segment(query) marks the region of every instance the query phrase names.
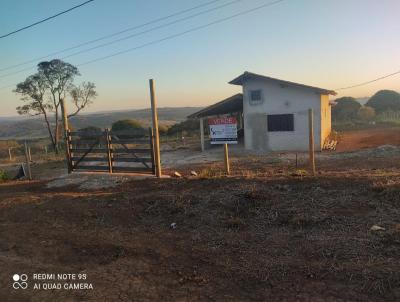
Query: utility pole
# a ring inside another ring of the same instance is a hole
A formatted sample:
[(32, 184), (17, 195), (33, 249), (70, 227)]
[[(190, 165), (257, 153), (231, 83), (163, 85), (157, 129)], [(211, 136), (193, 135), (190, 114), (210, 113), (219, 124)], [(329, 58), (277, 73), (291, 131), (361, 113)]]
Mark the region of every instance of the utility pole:
[(162, 174), (161, 162), (160, 155), (160, 144), (159, 139), (158, 120), (157, 109), (155, 91), (155, 86), (154, 81), (155, 80), (151, 79), (149, 80), (150, 90), (151, 103), (152, 115), (153, 124), (154, 144), (154, 153), (156, 169), (156, 176), (160, 178)]

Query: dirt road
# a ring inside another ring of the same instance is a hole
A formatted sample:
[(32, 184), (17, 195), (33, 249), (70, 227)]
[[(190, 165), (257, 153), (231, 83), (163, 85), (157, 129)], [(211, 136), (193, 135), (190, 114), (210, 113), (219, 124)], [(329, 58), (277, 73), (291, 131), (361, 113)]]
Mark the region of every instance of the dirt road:
[[(255, 160), (235, 162), (232, 169), (236, 174), (232, 177), (211, 177), (222, 166), (204, 167), (210, 173), (210, 177), (187, 179), (149, 179), (126, 182), (115, 188), (83, 191), (74, 186), (46, 189), (45, 182), (21, 183), (8, 183), (0, 185), (0, 301), (7, 301), (400, 301), (400, 158), (392, 159), (377, 158), (369, 161), (358, 159), (318, 163), (319, 178), (310, 178), (291, 168)], [(71, 273), (86, 275), (85, 283), (92, 283), (93, 289), (70, 290), (62, 289), (45, 290), (33, 288), (34, 284), (46, 282), (31, 280), (34, 273)], [(29, 277), (29, 289), (12, 289), (14, 273), (26, 273)], [(374, 223), (386, 229), (381, 231), (369, 231)], [(258, 171), (256, 176), (249, 172), (249, 168)]]

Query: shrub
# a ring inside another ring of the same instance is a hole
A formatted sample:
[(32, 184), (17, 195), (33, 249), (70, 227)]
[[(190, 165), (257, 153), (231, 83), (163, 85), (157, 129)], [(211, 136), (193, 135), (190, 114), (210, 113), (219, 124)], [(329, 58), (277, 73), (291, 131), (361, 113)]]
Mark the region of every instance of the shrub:
[(2, 170), (0, 170), (0, 182), (3, 182), (9, 180), (10, 178), (7, 172)]
[(362, 121), (370, 121), (374, 119), (375, 115), (375, 110), (371, 107), (367, 106), (363, 106), (361, 107), (360, 107), (357, 113), (357, 117)]
[(120, 120), (112, 124), (112, 130), (115, 131), (128, 130), (132, 130), (143, 129), (142, 124), (138, 121), (131, 119), (126, 119), (124, 120)]

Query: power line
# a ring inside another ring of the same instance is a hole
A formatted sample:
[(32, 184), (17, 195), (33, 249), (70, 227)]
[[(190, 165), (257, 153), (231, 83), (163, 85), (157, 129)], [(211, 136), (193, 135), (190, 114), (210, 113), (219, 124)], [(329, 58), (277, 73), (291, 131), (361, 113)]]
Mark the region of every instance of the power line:
[(30, 28), (39, 24), (47, 21), (54, 18), (78, 8), (87, 4), (94, 1), (95, 0), (89, 0), (85, 2), (66, 10), (61, 12), (54, 15), (41, 20), (29, 25), (13, 31), (4, 35), (0, 36), (0, 38), (4, 38), (11, 35), (15, 34), (26, 29)]
[(77, 66), (81, 66), (85, 65), (99, 61), (133, 51), (148, 46), (160, 43), (164, 41), (172, 39), (202, 29), (233, 19), (240, 16), (245, 15), (263, 8), (277, 4), (282, 2), (286, 0), (279, 0), (272, 2), (247, 10), (238, 13), (224, 18), (218, 19), (214, 21), (200, 26), (194, 27), (188, 30), (175, 34), (156, 40), (131, 48), (121, 51), (105, 56), (94, 59), (77, 65)]
[(349, 89), (366, 85), (371, 83), (376, 82), (383, 79), (399, 74), (400, 74), (400, 70), (393, 73), (386, 75), (380, 77), (369, 81), (364, 82), (350, 86), (334, 89), (337, 90), (344, 90)]
[(193, 7), (176, 12), (166, 16), (151, 20), (145, 23), (133, 26), (120, 31), (116, 32), (106, 35), (100, 37), (89, 41), (78, 44), (74, 46), (63, 49), (34, 59), (13, 65), (0, 69), (0, 72), (31, 63), (53, 56), (84, 46), (97, 42), (119, 35), (123, 33), (127, 32), (144, 27), (151, 24), (166, 20), (179, 15), (195, 10), (199, 8), (207, 6), (222, 0), (213, 0)]
[[(166, 27), (180, 22), (185, 21), (204, 14), (223, 8), (241, 1), (243, 0), (235, 0), (230, 2), (229, 2), (219, 6), (202, 11), (167, 23), (156, 26), (141, 32), (130, 35), (98, 45), (90, 48), (84, 49), (66, 56), (59, 58), (61, 59), (65, 59), (84, 53), (100, 48), (114, 44), (135, 37)], [(25, 71), (30, 70), (36, 67), (35, 65), (13, 72), (1, 75), (0, 74), (0, 78), (2, 78), (20, 73)]]
[[(185, 35), (189, 33), (197, 31), (211, 26), (217, 24), (233, 19), (237, 17), (251, 13), (264, 8), (278, 4), (286, 0), (278, 0), (276, 1), (270, 2), (256, 7), (251, 9), (240, 12), (230, 16), (224, 18), (218, 19), (214, 21), (200, 26), (194, 27), (188, 30), (159, 39), (131, 48), (111, 54), (78, 64), (75, 66), (82, 66), (113, 57), (126, 53), (139, 49), (152, 45), (160, 43), (167, 40), (170, 40), (177, 37)], [(7, 88), (7, 86), (2, 88)]]

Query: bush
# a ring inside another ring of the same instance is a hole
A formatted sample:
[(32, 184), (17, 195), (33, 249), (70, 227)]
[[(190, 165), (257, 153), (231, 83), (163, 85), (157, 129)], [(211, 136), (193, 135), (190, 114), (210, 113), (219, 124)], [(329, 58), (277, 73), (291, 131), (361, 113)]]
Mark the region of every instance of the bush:
[(375, 115), (375, 110), (371, 107), (367, 106), (363, 106), (361, 107), (360, 107), (357, 113), (357, 117), (362, 121), (370, 121), (374, 119)]
[(168, 132), (169, 128), (165, 125), (159, 125), (159, 134), (162, 135), (166, 135)]
[(82, 134), (93, 135), (97, 135), (103, 133), (102, 129), (98, 127), (94, 126), (87, 126), (89, 127), (82, 128), (77, 131), (78, 132)]
[(112, 131), (116, 131), (133, 130), (143, 130), (144, 132), (144, 129), (141, 123), (138, 121), (131, 119), (128, 119), (124, 120), (120, 120), (112, 124)]
[(200, 123), (198, 119), (189, 119), (177, 124), (175, 124), (168, 129), (168, 135), (174, 135), (178, 133), (184, 133), (182, 132), (191, 133), (195, 133), (199, 131), (200, 127)]
[(3, 182), (9, 180), (10, 178), (7, 172), (2, 170), (0, 170), (0, 182)]

